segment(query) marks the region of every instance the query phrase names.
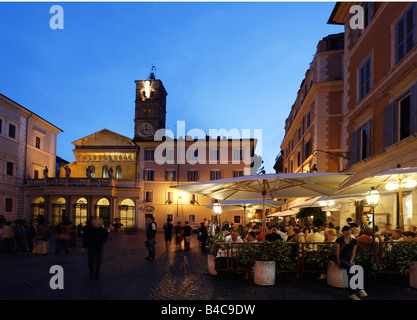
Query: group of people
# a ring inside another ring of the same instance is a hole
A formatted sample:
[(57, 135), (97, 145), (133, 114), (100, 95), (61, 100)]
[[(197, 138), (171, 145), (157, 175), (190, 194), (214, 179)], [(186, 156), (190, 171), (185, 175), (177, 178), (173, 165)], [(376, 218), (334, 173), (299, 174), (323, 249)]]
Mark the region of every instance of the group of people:
[[(55, 226), (51, 225), (48, 221), (42, 220), (36, 225), (32, 222), (27, 223), (21, 219), (13, 222), (0, 219), (0, 239), (3, 243), (3, 251), (10, 254), (14, 253), (46, 255), (49, 254), (52, 243), (54, 244), (54, 251), (57, 256), (63, 249), (66, 254), (69, 254), (69, 247), (77, 244), (72, 244), (70, 233), (74, 231), (74, 228), (70, 222), (65, 219)], [(109, 238), (108, 230), (104, 227), (103, 222), (100, 218), (89, 218), (85, 226), (78, 230), (82, 238), (82, 250), (88, 249), (88, 264), (91, 277), (98, 279), (100, 278), (100, 272), (104, 242)]]

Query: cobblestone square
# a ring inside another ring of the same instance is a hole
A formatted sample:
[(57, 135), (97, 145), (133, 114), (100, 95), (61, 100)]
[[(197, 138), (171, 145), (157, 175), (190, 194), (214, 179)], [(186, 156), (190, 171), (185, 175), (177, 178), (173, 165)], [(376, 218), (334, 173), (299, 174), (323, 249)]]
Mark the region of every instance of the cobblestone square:
[[(190, 251), (177, 251), (174, 241), (166, 251), (162, 232), (157, 234), (157, 252), (155, 261), (144, 260), (148, 253), (145, 244), (145, 233), (141, 231), (133, 233), (112, 233), (112, 239), (105, 243), (101, 280), (89, 279), (87, 263), (87, 254), (81, 252), (81, 243), (75, 247), (70, 247), (68, 256), (64, 252), (57, 256), (52, 249), (47, 256), (16, 254), (0, 254), (0, 300), (189, 300), (217, 301), (231, 300), (347, 300), (347, 290), (327, 286), (326, 281), (306, 278), (302, 280), (297, 279), (292, 275), (278, 276), (274, 287), (262, 287), (255, 285), (251, 279), (247, 280), (235, 278), (219, 277), (209, 275), (207, 269), (207, 257), (201, 253), (195, 234), (193, 237)], [(385, 281), (381, 284), (365, 283), (368, 296), (367, 300), (417, 300), (417, 290), (408, 287), (407, 281)], [(54, 265), (61, 265), (64, 271), (64, 289), (51, 290), (49, 283), (52, 276), (49, 269)]]

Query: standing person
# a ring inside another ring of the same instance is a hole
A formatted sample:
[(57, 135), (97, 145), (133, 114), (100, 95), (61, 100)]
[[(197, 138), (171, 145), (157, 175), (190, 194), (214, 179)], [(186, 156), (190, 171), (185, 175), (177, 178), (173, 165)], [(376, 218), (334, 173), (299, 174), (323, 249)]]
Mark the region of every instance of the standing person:
[(15, 239), (15, 246), (14, 250), (16, 254), (19, 250), (25, 253), (25, 255), (29, 253), (29, 248), (27, 242), (27, 230), (24, 225), (23, 221), (17, 221), (16, 223), (16, 227), (14, 231)]
[(360, 235), (361, 235), (364, 229), (369, 227), (372, 228), (372, 224), (368, 221), (368, 216), (365, 214), (363, 214), (362, 219), (362, 224), (360, 226)]
[(11, 253), (13, 252), (14, 244), (14, 235), (13, 228), (10, 221), (7, 221), (3, 227), (3, 235), (5, 250), (6, 253)]
[(36, 246), (36, 235), (37, 231), (36, 226), (32, 223), (34, 222), (29, 222), (28, 226), (28, 230), (27, 235), (28, 245), (30, 252), (32, 252)]
[(157, 225), (153, 216), (152, 215), (149, 219), (149, 223), (147, 229), (146, 236), (147, 238), (146, 243), (148, 250), (148, 256), (144, 259), (149, 260), (154, 260), (155, 258), (155, 240), (157, 229)]
[(181, 250), (181, 244), (183, 240), (183, 231), (184, 233), (183, 227), (180, 221), (179, 221), (177, 225), (176, 225), (174, 229), (175, 233), (175, 236), (177, 248), (179, 250)]
[(95, 277), (95, 279), (100, 279), (101, 277), (100, 271), (102, 263), (103, 247), (106, 240), (106, 231), (100, 218), (94, 218), (91, 223), (86, 226), (84, 233), (84, 238), (85, 244), (88, 249), (88, 261), (89, 273), (90, 277)]
[(43, 255), (47, 255), (48, 253), (49, 242), (51, 235), (50, 225), (48, 221), (44, 221), (43, 223), (38, 226), (38, 240), (40, 243), (41, 251), (40, 249), (40, 254)]
[(201, 252), (204, 254), (206, 254), (206, 248), (208, 237), (208, 233), (207, 228), (204, 222), (202, 222), (200, 227), (198, 231), (201, 243)]
[(171, 219), (168, 218), (166, 223), (165, 223), (163, 227), (164, 231), (165, 239), (165, 244), (167, 251), (170, 245), (172, 240), (172, 236), (173, 226), (171, 222)]
[(185, 226), (183, 227), (184, 243), (184, 250), (190, 250), (190, 244), (192, 231), (192, 227), (190, 226), (189, 225), (187, 220), (185, 223)]
[(59, 223), (56, 228), (56, 238), (55, 255), (59, 255), (61, 247), (64, 249), (66, 254), (70, 253), (69, 252), (68, 247), (69, 247), (70, 229), (70, 225), (68, 221), (64, 220), (64, 221)]
[(352, 228), (356, 227), (357, 228), (359, 227), (358, 224), (357, 224), (353, 222), (351, 221), (353, 221), (352, 218), (348, 217), (347, 220), (346, 219), (348, 225)]
[(216, 225), (214, 221), (212, 222), (209, 221), (209, 236), (211, 237), (215, 236), (216, 230)]
[[(352, 275), (350, 272), (350, 268), (355, 264), (354, 260), (355, 258), (357, 246), (357, 240), (351, 236), (351, 226), (344, 226), (342, 229), (342, 236), (337, 239), (335, 243), (336, 264), (342, 268), (347, 270), (349, 290), (349, 298), (353, 300), (361, 300), (356, 294), (356, 290), (350, 288), (350, 282)], [(368, 296), (365, 291), (362, 289), (358, 291), (361, 298)]]

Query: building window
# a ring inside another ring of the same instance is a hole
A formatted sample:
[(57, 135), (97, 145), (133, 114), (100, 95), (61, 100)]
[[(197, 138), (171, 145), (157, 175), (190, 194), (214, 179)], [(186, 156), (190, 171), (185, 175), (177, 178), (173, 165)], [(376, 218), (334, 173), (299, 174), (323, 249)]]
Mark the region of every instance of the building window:
[(417, 130), (417, 82), (402, 96), (384, 107), (383, 114), (383, 147), (385, 148), (406, 138), (415, 134)]
[(153, 202), (153, 191), (145, 191), (145, 202)]
[(351, 137), (351, 150), (350, 159), (351, 165), (357, 162), (365, 159), (371, 155), (371, 120), (368, 120), (366, 124), (358, 129), (352, 132)]
[(296, 141), (300, 141), (301, 139), (301, 125), (298, 129), (298, 133), (297, 134), (298, 140)]
[(212, 161), (218, 161), (219, 159), (219, 149), (215, 148), (217, 149), (211, 148), (209, 151), (209, 160)]
[(154, 181), (154, 170), (145, 170), (145, 181)]
[(41, 138), (40, 137), (36, 137), (35, 143), (35, 147), (39, 149), (40, 149), (41, 142)]
[(122, 168), (121, 166), (117, 166), (116, 169), (116, 179), (122, 179)]
[(361, 160), (362, 160), (368, 157), (368, 135), (369, 134), (367, 125), (365, 127), (360, 130), (361, 151)]
[(176, 181), (176, 171), (174, 170), (167, 170), (166, 173), (166, 181)]
[(304, 160), (305, 160), (309, 157), (312, 152), (312, 145), (311, 138), (306, 142), (305, 147), (305, 155)]
[(297, 166), (298, 168), (301, 164), (301, 152), (298, 152), (297, 155)]
[(166, 204), (172, 204), (173, 202), (173, 191), (167, 191), (166, 196)]
[(154, 161), (154, 151), (156, 150), (151, 149), (153, 150), (145, 150), (145, 155), (144, 153), (145, 159), (145, 161)]
[(359, 100), (360, 100), (370, 91), (371, 87), (371, 57), (369, 57), (364, 64), (360, 67), (359, 72)]
[(173, 149), (166, 149), (166, 160), (169, 162), (171, 162), (175, 160), (175, 150)]
[(233, 149), (233, 160), (237, 161), (241, 161), (243, 157), (242, 156), (242, 149)]
[(9, 124), (9, 137), (14, 138), (16, 138), (16, 126), (12, 124)]
[(12, 176), (14, 175), (13, 170), (14, 172), (14, 164), (11, 162), (7, 162), (6, 169), (6, 173), (8, 176)]
[(38, 170), (34, 170), (34, 179), (39, 179), (39, 171)]
[(102, 178), (109, 178), (109, 175), (108, 170), (109, 170), (107, 165), (106, 165), (102, 167)]
[(400, 124), (399, 132), (400, 140), (404, 139), (410, 136), (411, 131), (410, 120), (410, 95), (407, 95), (406, 97), (399, 101), (399, 126)]
[(95, 166), (91, 166), (91, 177), (94, 178), (95, 178)]
[(187, 173), (187, 177), (188, 181), (198, 181), (198, 171), (196, 170), (189, 170)]
[(290, 173), (293, 173), (293, 160), (291, 160), (290, 163)]
[(8, 212), (12, 212), (13, 210), (13, 199), (11, 198), (6, 198), (5, 201), (6, 199), (5, 204), (5, 211)]
[(3, 121), (4, 120), (0, 119), (0, 134), (2, 134), (2, 125)]
[(397, 63), (415, 46), (416, 40), (416, 23), (415, 4), (412, 4), (409, 8), (399, 20), (395, 26), (395, 63)]
[(217, 170), (211, 170), (210, 173), (210, 180), (217, 180), (221, 179), (221, 171)]
[(234, 179), (236, 177), (240, 177), (244, 175), (244, 171), (242, 170), (235, 170), (233, 171), (233, 175)]
[(311, 111), (309, 111), (306, 116), (306, 129), (308, 129), (310, 127), (311, 123)]

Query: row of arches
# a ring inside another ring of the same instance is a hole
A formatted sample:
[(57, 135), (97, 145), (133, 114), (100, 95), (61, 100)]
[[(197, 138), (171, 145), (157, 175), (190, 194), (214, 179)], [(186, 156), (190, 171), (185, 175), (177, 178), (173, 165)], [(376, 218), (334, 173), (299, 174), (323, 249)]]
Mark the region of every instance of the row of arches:
[[(50, 213), (47, 213), (44, 197), (37, 197), (31, 201), (31, 220), (36, 222), (41, 218), (46, 218), (51, 224), (56, 225), (63, 221), (66, 218), (70, 220), (73, 225), (85, 225), (89, 215), (88, 202), (85, 197), (81, 197), (68, 204), (66, 199), (63, 197), (56, 197), (52, 199), (49, 207)], [(132, 199), (128, 198), (121, 199), (116, 207), (117, 210), (114, 211), (114, 216), (111, 215), (111, 206), (110, 201), (104, 197), (99, 199), (94, 202), (93, 210), (90, 215), (99, 217), (102, 219), (105, 226), (112, 225), (114, 218), (119, 218), (120, 221), (125, 229), (131, 229), (136, 227), (135, 203)], [(68, 205), (73, 205), (69, 212), (67, 212), (69, 207)]]

